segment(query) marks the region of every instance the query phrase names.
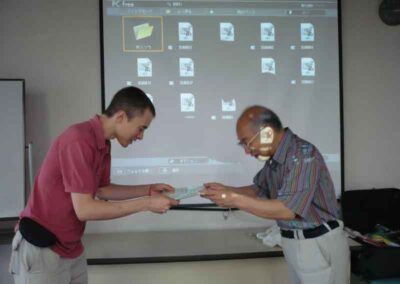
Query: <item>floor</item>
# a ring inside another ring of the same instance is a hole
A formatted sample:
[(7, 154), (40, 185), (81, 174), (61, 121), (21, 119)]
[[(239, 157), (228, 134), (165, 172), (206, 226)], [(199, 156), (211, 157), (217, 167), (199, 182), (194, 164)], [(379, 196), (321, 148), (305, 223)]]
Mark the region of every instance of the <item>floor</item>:
[[(0, 245), (0, 283), (5, 284), (13, 284), (12, 278), (11, 276), (8, 272), (8, 265), (10, 253), (11, 246), (10, 245), (6, 245), (2, 244), (4, 245)], [(351, 284), (366, 284), (367, 282), (362, 281), (357, 277), (353, 275), (352, 274)], [(90, 278), (90, 271), (89, 273), (89, 280)], [(394, 284), (396, 282), (389, 282)]]

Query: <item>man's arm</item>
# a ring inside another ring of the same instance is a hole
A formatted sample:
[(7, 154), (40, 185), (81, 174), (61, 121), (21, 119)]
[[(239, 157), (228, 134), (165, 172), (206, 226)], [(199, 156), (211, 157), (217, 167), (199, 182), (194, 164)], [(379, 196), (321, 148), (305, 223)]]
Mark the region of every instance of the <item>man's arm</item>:
[(237, 188), (226, 186), (216, 183), (209, 183), (204, 185), (206, 187), (201, 194), (203, 197), (208, 198), (219, 206), (231, 208), (237, 208), (263, 218), (285, 220), (293, 220), (296, 216), (283, 202), (276, 200), (258, 199), (256, 193), (251, 186)]
[(119, 202), (108, 202), (101, 200), (95, 200), (91, 194), (75, 193), (71, 193), (72, 202), (76, 214), (79, 220), (83, 221), (94, 220), (105, 220), (118, 218), (142, 211), (150, 211), (156, 213), (165, 213), (171, 206), (178, 205), (177, 201), (164, 195), (160, 195)]
[(245, 195), (251, 197), (257, 197), (257, 191), (255, 191), (252, 185), (247, 185), (249, 186), (237, 187), (231, 187), (233, 191), (239, 194)]
[(240, 187), (236, 187), (224, 185), (220, 183), (216, 183), (212, 182), (214, 183), (205, 183), (204, 185), (205, 189), (224, 190), (229, 190), (230, 192), (234, 192), (238, 194), (244, 195), (252, 197), (257, 197), (257, 193), (254, 189), (252, 185), (249, 185)]
[(103, 200), (122, 200), (131, 199), (144, 196), (149, 196), (149, 193), (150, 185), (136, 185), (134, 186), (110, 184), (110, 185), (103, 187), (99, 188), (96, 194), (96, 197)]
[(99, 188), (95, 196), (103, 200), (124, 200), (136, 198), (145, 196), (156, 195), (157, 193), (168, 192), (173, 192), (174, 190), (170, 185), (164, 184), (158, 184), (136, 185), (123, 185), (111, 184), (104, 187)]
[(278, 220), (292, 220), (296, 217), (295, 213), (291, 211), (288, 207), (286, 207), (284, 203), (276, 199), (270, 199), (272, 200), (264, 199), (259, 199), (251, 197), (245, 196), (233, 196), (233, 201), (234, 207), (238, 208), (242, 210), (263, 218), (273, 219)]

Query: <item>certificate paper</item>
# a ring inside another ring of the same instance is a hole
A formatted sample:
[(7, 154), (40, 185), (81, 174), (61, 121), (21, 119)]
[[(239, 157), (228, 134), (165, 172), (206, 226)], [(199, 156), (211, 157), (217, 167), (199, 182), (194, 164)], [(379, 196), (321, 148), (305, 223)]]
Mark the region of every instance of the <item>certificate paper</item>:
[(173, 193), (168, 193), (168, 196), (174, 199), (179, 200), (188, 198), (196, 196), (198, 196), (200, 191), (205, 187), (201, 186), (194, 186), (192, 187), (187, 187), (175, 188), (175, 192)]

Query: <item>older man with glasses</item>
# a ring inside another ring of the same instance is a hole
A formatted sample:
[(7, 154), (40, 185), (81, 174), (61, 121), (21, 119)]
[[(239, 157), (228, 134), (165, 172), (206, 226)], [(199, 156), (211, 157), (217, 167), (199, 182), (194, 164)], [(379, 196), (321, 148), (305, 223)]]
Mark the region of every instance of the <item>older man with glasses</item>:
[(314, 284), (330, 283), (335, 284), (343, 284), (350, 283), (350, 254), (347, 239), (343, 230), (343, 222), (339, 220), (339, 209), (332, 180), (322, 155), (314, 145), (302, 139), (296, 135), (288, 128), (283, 128), (279, 117), (271, 110), (261, 106), (253, 106), (246, 109), (238, 119), (236, 131), (239, 143), (247, 154), (265, 162), (264, 167), (255, 175), (253, 185), (241, 187), (234, 187), (216, 183), (206, 183), (201, 196), (208, 198), (221, 207), (234, 207), (260, 217), (276, 220), (281, 230), (283, 251), (288, 264), (293, 283)]

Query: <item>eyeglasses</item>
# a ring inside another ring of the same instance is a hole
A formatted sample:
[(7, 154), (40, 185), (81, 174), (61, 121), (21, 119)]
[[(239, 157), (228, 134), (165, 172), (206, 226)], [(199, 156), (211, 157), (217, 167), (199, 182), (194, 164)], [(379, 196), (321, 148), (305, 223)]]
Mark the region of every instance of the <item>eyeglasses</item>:
[(247, 143), (244, 143), (244, 141), (240, 141), (238, 142), (238, 146), (243, 147), (245, 149), (250, 150), (255, 149), (249, 145), (251, 145), (251, 144), (255, 139), (261, 132), (265, 127), (263, 127), (251, 138), (250, 139)]

